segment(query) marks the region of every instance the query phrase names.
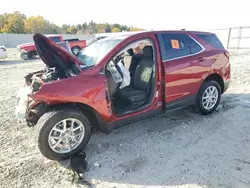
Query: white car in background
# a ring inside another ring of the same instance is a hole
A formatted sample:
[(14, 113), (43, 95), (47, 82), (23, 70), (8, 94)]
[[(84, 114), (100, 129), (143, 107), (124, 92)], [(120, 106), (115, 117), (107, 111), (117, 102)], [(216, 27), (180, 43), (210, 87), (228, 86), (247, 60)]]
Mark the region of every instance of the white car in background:
[(88, 46), (96, 41), (103, 39), (107, 37), (114, 36), (118, 34), (116, 33), (100, 33), (92, 35), (92, 39), (91, 37), (90, 39), (86, 41), (86, 46)]
[(4, 59), (7, 58), (8, 54), (7, 56), (7, 50), (5, 46), (0, 46), (0, 59)]

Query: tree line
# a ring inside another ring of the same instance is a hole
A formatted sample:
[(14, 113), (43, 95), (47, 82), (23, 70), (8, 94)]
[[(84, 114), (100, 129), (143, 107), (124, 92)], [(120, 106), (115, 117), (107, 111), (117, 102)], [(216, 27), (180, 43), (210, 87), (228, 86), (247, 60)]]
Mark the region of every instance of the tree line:
[(144, 29), (120, 24), (98, 23), (92, 21), (74, 25), (64, 24), (61, 26), (55, 25), (57, 24), (52, 23), (41, 16), (32, 16), (28, 17), (24, 14), (18, 11), (14, 11), (16, 12), (10, 13), (0, 14), (0, 33), (14, 33), (21, 34), (30, 33), (35, 34), (33, 33), (54, 34), (82, 34), (105, 33), (115, 32), (130, 31), (139, 31)]

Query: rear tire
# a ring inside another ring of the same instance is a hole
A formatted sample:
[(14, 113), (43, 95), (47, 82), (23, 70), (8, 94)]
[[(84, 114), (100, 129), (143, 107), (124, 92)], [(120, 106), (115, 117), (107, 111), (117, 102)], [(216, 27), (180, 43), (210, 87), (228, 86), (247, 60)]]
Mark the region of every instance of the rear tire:
[(204, 115), (207, 115), (213, 112), (218, 106), (220, 102), (221, 96), (221, 88), (218, 82), (217, 82), (213, 80), (208, 80), (210, 81), (205, 81), (201, 86), (198, 93), (196, 103), (196, 107), (198, 111)]
[[(90, 123), (86, 116), (80, 111), (71, 109), (67, 109), (63, 110), (55, 110), (44, 114), (39, 120), (36, 127), (38, 128), (37, 135), (38, 147), (43, 156), (49, 159), (58, 161), (67, 159), (71, 156), (83, 150), (87, 144), (90, 138), (91, 134), (91, 128)], [(73, 135), (79, 135), (77, 136), (72, 136), (75, 128), (75, 133), (78, 129), (81, 132)], [(81, 125), (80, 128), (76, 129), (78, 124)], [(76, 145), (71, 146), (72, 143)], [(55, 141), (55, 144), (51, 143)]]

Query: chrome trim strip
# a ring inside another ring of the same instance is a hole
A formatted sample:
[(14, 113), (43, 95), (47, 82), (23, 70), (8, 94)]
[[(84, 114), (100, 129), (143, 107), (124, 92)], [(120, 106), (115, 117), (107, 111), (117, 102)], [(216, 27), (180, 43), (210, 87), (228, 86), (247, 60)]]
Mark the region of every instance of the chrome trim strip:
[(201, 53), (205, 51), (206, 49), (206, 48), (202, 46), (199, 42), (189, 35), (187, 36), (189, 37), (195, 42), (202, 48), (200, 51), (193, 54), (191, 54), (184, 56), (173, 58), (167, 60), (163, 60), (163, 63), (166, 62), (174, 60), (183, 58), (193, 56)]

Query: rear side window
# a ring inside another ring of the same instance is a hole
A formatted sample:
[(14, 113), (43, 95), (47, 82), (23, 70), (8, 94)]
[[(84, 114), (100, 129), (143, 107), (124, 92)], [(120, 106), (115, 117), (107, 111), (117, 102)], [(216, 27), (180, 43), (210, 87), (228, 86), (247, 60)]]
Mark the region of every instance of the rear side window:
[(191, 52), (191, 54), (194, 54), (200, 52), (202, 49), (200, 45), (195, 42), (195, 41), (188, 37), (189, 39), (189, 43), (190, 47), (189, 45)]
[(215, 48), (222, 49), (224, 49), (224, 47), (218, 38), (215, 34), (196, 34), (196, 36), (197, 36), (206, 42), (210, 45)]
[(167, 33), (165, 34), (159, 34), (158, 37), (160, 42), (162, 59), (165, 60), (169, 60), (183, 57), (192, 55), (197, 53), (201, 51), (202, 49), (203, 48), (192, 39), (188, 36), (184, 34), (171, 34)]

